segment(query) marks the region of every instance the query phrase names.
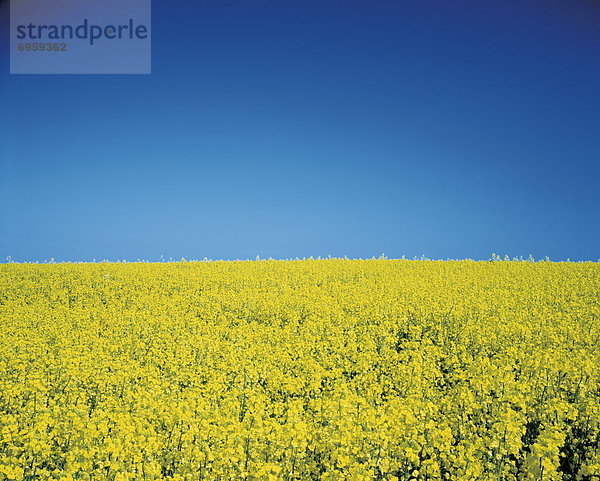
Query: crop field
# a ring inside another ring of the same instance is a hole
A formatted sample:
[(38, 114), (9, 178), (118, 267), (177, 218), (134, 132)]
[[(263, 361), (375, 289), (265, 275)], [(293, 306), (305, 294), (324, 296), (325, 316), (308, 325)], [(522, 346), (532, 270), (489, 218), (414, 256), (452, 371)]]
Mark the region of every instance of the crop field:
[(590, 263), (369, 260), (307, 260), (297, 261), (53, 264), (0, 264), (0, 480), (458, 480), (588, 481), (600, 479), (600, 264)]

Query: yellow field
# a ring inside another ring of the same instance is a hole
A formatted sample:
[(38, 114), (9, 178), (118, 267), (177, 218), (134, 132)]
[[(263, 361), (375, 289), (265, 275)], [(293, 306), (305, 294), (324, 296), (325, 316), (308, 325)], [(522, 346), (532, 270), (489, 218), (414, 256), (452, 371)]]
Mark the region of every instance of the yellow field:
[(350, 260), (294, 261), (0, 265), (0, 480), (153, 480), (305, 479), (342, 480), (600, 480), (600, 264), (594, 263)]

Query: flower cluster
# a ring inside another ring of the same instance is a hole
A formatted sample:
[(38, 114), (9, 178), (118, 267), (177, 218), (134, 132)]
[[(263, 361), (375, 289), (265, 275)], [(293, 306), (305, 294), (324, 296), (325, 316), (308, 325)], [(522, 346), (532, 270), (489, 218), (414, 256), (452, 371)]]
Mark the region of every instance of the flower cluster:
[(82, 264), (6, 264), (0, 266), (0, 480), (356, 480), (469, 480), (501, 481), (600, 480), (600, 266), (593, 263), (380, 260), (337, 260)]

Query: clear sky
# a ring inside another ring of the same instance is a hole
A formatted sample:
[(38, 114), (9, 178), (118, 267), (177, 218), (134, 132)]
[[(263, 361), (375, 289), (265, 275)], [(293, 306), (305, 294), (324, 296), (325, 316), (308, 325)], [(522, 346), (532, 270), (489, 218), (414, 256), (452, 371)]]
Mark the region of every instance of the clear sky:
[(17, 261), (182, 258), (197, 259), (316, 256), (387, 257), (489, 258), (490, 253), (591, 261), (600, 258), (599, 194), (600, 150), (600, 6), (596, 1), (509, 0), (425, 1), (280, 0), (194, 1), (153, 0), (152, 75), (8, 75), (8, 2), (1, 1), (2, 20), (0, 97), (0, 259), (10, 256)]

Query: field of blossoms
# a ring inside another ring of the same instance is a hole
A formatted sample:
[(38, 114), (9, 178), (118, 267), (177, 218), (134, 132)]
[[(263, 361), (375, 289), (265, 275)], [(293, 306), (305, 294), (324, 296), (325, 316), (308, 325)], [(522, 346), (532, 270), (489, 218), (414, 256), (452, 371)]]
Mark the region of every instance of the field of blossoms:
[(589, 481), (600, 480), (600, 265), (596, 263), (379, 260), (338, 260), (0, 265), (0, 480), (390, 480)]

